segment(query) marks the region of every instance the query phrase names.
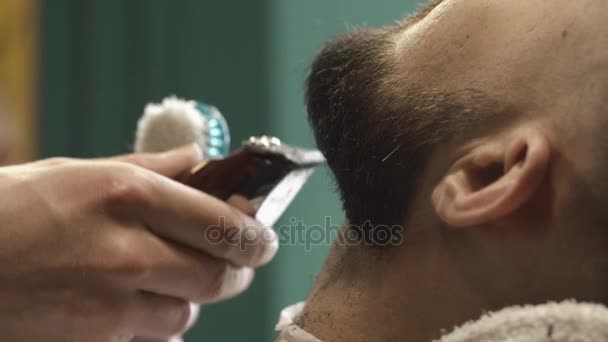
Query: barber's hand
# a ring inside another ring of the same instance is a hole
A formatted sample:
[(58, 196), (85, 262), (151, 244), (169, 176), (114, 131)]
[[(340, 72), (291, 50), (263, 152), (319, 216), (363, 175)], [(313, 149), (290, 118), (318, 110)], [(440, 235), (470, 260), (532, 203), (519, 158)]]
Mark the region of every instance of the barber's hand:
[(276, 234), (232, 206), (172, 180), (194, 164), (198, 157), (197, 149), (191, 146), (167, 153), (152, 155), (137, 155), (101, 160), (52, 159), (0, 169), (0, 336), (4, 341), (130, 341), (137, 337), (142, 340), (164, 341), (183, 332), (191, 315), (190, 302), (208, 303), (232, 297), (246, 289), (253, 279), (253, 268), (267, 263), (275, 254), (277, 247)]

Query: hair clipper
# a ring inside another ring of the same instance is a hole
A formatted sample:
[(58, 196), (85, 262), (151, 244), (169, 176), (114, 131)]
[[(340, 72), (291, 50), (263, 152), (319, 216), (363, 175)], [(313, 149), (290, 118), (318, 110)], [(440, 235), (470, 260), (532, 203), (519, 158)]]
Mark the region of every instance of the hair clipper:
[(243, 147), (223, 159), (212, 159), (203, 161), (194, 167), (182, 180), (186, 184), (225, 201), (232, 195), (237, 194), (245, 197), (252, 203), (256, 210), (256, 219), (269, 227), (274, 225), (318, 166), (326, 161), (319, 150), (311, 150), (294, 147), (284, 144), (277, 137), (260, 136), (250, 138), (243, 142)]

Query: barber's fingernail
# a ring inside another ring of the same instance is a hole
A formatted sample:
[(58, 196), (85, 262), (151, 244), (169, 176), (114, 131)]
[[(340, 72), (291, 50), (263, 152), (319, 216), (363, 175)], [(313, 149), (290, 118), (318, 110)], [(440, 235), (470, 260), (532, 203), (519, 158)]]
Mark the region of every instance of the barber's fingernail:
[(236, 276), (234, 280), (234, 288), (236, 289), (236, 293), (232, 294), (231, 297), (240, 293), (248, 289), (251, 285), (255, 276), (255, 272), (253, 268), (249, 267), (244, 267), (238, 271)]
[(204, 154), (199, 144), (195, 143), (192, 144), (194, 150), (193, 154), (194, 153), (196, 157), (196, 160), (199, 161), (203, 159), (204, 158)]
[(194, 156), (195, 160), (198, 161), (203, 160), (204, 156), (203, 152), (200, 146), (196, 143), (192, 143), (183, 147), (183, 149), (188, 150), (189, 154), (193, 156)]

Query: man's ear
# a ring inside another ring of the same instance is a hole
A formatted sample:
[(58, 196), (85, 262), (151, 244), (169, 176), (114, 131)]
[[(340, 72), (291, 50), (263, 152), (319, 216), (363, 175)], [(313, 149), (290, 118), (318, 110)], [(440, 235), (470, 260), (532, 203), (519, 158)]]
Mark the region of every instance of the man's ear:
[(434, 190), (432, 196), (433, 205), (438, 216), (450, 226), (463, 227), (480, 225), (509, 216), (526, 204), (539, 190), (548, 172), (551, 150), (550, 144), (543, 132), (536, 128), (531, 127), (518, 129), (504, 137), (475, 146), (464, 156), (456, 162)]

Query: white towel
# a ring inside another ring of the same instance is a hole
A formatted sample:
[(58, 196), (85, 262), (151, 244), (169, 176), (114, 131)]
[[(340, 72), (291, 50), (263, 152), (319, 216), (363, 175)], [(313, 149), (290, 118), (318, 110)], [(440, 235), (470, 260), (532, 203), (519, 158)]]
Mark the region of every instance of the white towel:
[[(492, 313), (487, 314), (478, 320), (470, 322), (456, 328), (450, 333), (435, 342), (608, 342), (608, 308), (602, 305), (587, 303), (578, 303), (573, 300), (560, 303), (551, 303), (534, 306), (514, 306)], [(281, 332), (276, 342), (322, 342), (320, 340), (297, 326), (294, 321), (304, 308), (304, 303), (299, 303), (283, 310), (276, 330)]]
[(608, 341), (608, 309), (602, 305), (586, 303), (578, 303), (573, 300), (560, 303), (551, 303), (534, 306), (520, 306), (510, 307), (497, 312), (484, 315), (481, 319), (467, 323), (441, 338), (437, 342), (545, 342), (601, 342)]

